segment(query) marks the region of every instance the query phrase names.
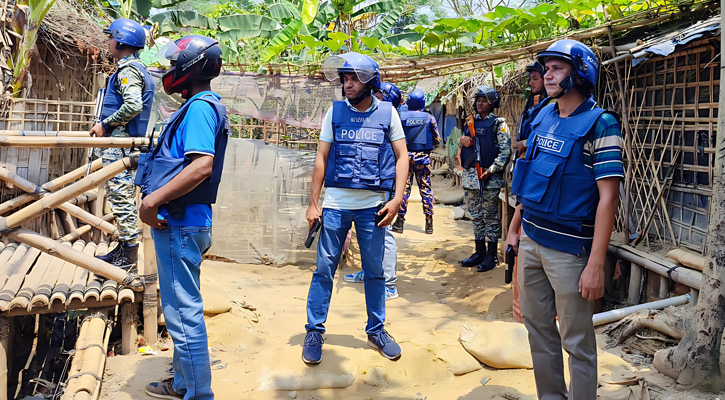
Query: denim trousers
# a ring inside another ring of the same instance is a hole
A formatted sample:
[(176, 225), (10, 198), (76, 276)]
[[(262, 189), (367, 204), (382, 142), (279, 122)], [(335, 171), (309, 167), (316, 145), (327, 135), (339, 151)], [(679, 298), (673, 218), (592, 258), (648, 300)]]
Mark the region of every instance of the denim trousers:
[(397, 266), (397, 245), (391, 226), (385, 227), (384, 252), (383, 261), (382, 259), (386, 287), (392, 290), (395, 288), (397, 281), (397, 274), (396, 270)]
[(327, 318), (332, 292), (333, 280), (341, 255), (343, 245), (348, 231), (354, 221), (356, 233), (361, 255), (362, 267), (364, 274), (364, 287), (368, 321), (366, 327), (366, 333), (373, 333), (383, 329), (385, 317), (385, 281), (382, 264), (385, 240), (384, 228), (377, 226), (375, 220), (377, 209), (373, 207), (359, 210), (339, 210), (327, 208), (323, 209), (323, 225), (319, 237), (317, 257), (317, 269), (313, 274), (307, 301), (307, 319), (306, 332), (317, 331), (321, 333), (325, 332), (324, 324)]
[(215, 398), (211, 388), (211, 371), (207, 337), (200, 286), (200, 267), (202, 256), (211, 246), (211, 227), (169, 226), (165, 229), (151, 229), (156, 251), (161, 300), (167, 329), (174, 343), (174, 350), (172, 362), (174, 371), (173, 390), (183, 395), (185, 400), (209, 400)]

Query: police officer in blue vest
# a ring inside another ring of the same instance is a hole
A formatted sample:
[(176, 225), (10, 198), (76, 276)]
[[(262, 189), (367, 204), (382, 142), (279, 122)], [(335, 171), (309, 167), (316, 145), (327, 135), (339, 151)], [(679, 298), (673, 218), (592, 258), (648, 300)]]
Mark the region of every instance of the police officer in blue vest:
[[(463, 135), (457, 142), (461, 148), (462, 182), (468, 211), (473, 219), (475, 246), (475, 251), (472, 256), (461, 261), (462, 267), (477, 267), (477, 272), (484, 272), (494, 269), (498, 263), (498, 240), (501, 235), (501, 219), (498, 206), (500, 190), (505, 183), (503, 175), (505, 166), (511, 155), (511, 141), (507, 124), (504, 118), (496, 116), (492, 111), (500, 106), (500, 97), (498, 92), (490, 86), (483, 85), (476, 88), (473, 94), (475, 111), (472, 121), (475, 137), (471, 136), (470, 117), (464, 125)], [(476, 164), (484, 170), (482, 179), (479, 181)]]
[[(146, 136), (154, 90), (154, 84), (151, 76), (139, 59), (138, 51), (145, 47), (145, 30), (138, 22), (128, 19), (117, 19), (103, 32), (108, 35), (108, 45), (111, 56), (117, 59), (117, 71), (110, 77), (103, 102), (101, 121), (91, 128), (90, 136), (135, 137)], [(135, 242), (138, 236), (137, 211), (135, 200), (134, 171), (123, 171), (106, 182), (106, 195), (113, 213), (116, 217), (119, 234), (118, 244), (108, 253), (98, 258), (117, 266), (127, 269), (136, 263), (138, 246)], [(124, 157), (123, 150), (118, 148), (108, 148), (102, 151), (97, 149), (97, 155), (101, 157), (104, 167)]]
[[(313, 178), (311, 195), (306, 217), (311, 226), (321, 216), (323, 223), (318, 242), (317, 269), (313, 274), (307, 301), (307, 323), (302, 355), (304, 363), (315, 364), (321, 362), (323, 337), (332, 291), (332, 280), (340, 258), (342, 247), (348, 231), (354, 222), (361, 254), (368, 321), (366, 328), (368, 343), (388, 359), (397, 359), (401, 353), (400, 347), (384, 328), (385, 314), (385, 283), (382, 263), (384, 248), (384, 228), (392, 222), (401, 204), (408, 165), (403, 129), (398, 115), (391, 103), (380, 101), (371, 94), (373, 89), (380, 89), (380, 73), (377, 63), (367, 56), (352, 52), (330, 57), (323, 62), (323, 72), (329, 81), (339, 80), (342, 84), (345, 101), (336, 101), (323, 120)], [(323, 183), (326, 187), (322, 210), (319, 206), (319, 197)], [(394, 196), (388, 201), (389, 193), (394, 190)]]
[(406, 136), (409, 160), (409, 171), (403, 201), (396, 220), (392, 228), (394, 232), (403, 232), (408, 200), (411, 190), (413, 179), (415, 177), (421, 196), (424, 214), (426, 218), (425, 233), (433, 234), (433, 213), (434, 199), (431, 185), (430, 170), (430, 153), (436, 146), (440, 145), (440, 137), (435, 119), (432, 115), (424, 111), (425, 103), (425, 94), (421, 89), (416, 89), (408, 95), (406, 102), (408, 109), (400, 112), (401, 119)]
[[(597, 105), (592, 94), (597, 82), (599, 62), (595, 54), (586, 46), (578, 41), (566, 39), (556, 42), (536, 57), (546, 70), (544, 77), (547, 94), (558, 101), (543, 108), (532, 122), (525, 157), (517, 161), (513, 177), (512, 191), (521, 203), (510, 226), (507, 243), (517, 249), (519, 257), (518, 280), (521, 290), (523, 320), (529, 333), (538, 396), (542, 399), (571, 399), (594, 400), (597, 394), (597, 346), (592, 322), (593, 302), (604, 294), (604, 262), (619, 202), (619, 183), (624, 174), (621, 159), (622, 140), (618, 118)], [(570, 386), (566, 389), (561, 347), (569, 354)], [(521, 226), (524, 230), (520, 237), (518, 233)]]
[(517, 156), (522, 156), (525, 152), (525, 144), (531, 132), (531, 123), (542, 108), (551, 102), (552, 98), (547, 96), (544, 86), (544, 81), (543, 77), (545, 73), (544, 68), (537, 60), (525, 68), (528, 75), (528, 85), (531, 91), (524, 110), (520, 118), (516, 141), (513, 147), (516, 152)]
[[(400, 106), (402, 98), (401, 92), (397, 86), (389, 82), (381, 82), (381, 90), (375, 92), (379, 100), (391, 102), (396, 111)], [(380, 94), (380, 96), (377, 95)]]
[[(385, 245), (383, 259), (383, 269), (386, 289), (385, 294), (385, 301), (392, 300), (399, 297), (397, 286), (397, 245), (390, 226), (385, 227)], [(400, 106), (401, 98), (401, 93), (395, 84), (388, 82), (382, 82), (379, 90), (374, 88), (373, 93), (378, 100), (383, 101), (390, 102), (396, 110)], [(344, 276), (344, 281), (354, 283), (364, 283), (364, 270), (350, 274)]]
[(170, 62), (171, 66), (162, 77), (165, 92), (169, 94), (178, 93), (187, 101), (170, 118), (158, 139), (158, 144), (141, 160), (136, 181), (141, 189), (143, 200), (139, 210), (141, 220), (150, 226), (157, 256), (160, 295), (167, 329), (174, 343), (173, 378), (146, 385), (146, 393), (155, 398), (214, 399), (211, 387), (211, 372), (206, 329), (200, 287), (200, 267), (203, 254), (211, 247), (212, 210), (211, 205), (215, 203), (221, 178), (228, 133), (228, 120), (225, 107), (220, 103), (220, 96), (211, 90), (211, 81), (221, 73), (222, 53), (217, 41), (201, 35), (190, 35), (169, 43), (158, 53)]

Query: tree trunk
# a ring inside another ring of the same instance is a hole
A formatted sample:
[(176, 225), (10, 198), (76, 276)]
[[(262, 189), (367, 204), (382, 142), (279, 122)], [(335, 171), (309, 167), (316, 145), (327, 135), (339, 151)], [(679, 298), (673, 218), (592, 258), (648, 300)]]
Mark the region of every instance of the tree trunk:
[[(662, 373), (676, 379), (680, 388), (687, 388), (699, 386), (703, 389), (719, 392), (725, 389), (723, 380), (720, 362), (720, 349), (725, 321), (725, 189), (723, 178), (725, 167), (725, 90), (720, 90), (718, 124), (715, 146), (716, 150), (714, 159), (713, 196), (710, 206), (710, 215), (705, 269), (698, 303), (691, 314), (691, 327), (677, 346), (659, 351), (655, 355), (653, 365)], [(725, 22), (722, 12), (725, 0), (721, 0), (721, 21)], [(721, 51), (725, 48), (721, 39)]]

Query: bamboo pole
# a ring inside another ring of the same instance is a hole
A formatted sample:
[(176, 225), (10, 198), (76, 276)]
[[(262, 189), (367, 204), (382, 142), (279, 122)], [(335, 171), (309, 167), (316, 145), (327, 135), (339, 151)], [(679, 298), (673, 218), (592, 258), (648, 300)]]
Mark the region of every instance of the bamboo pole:
[[(631, 128), (629, 124), (629, 109), (625, 100), (625, 90), (621, 74), (619, 68), (619, 63), (615, 63), (614, 67), (618, 83), (619, 95), (623, 116), (622, 120), (625, 130), (625, 149), (627, 157), (627, 170), (625, 176), (625, 188), (624, 211), (625, 219), (623, 225), (626, 239), (630, 237), (629, 227), (631, 192), (632, 168), (633, 156), (632, 145), (632, 135)], [(612, 48), (611, 52), (612, 56), (616, 58), (616, 52), (615, 50), (611, 26), (607, 26), (607, 31), (610, 44)]]
[(122, 269), (107, 263), (97, 258), (72, 249), (59, 242), (43, 236), (26, 228), (16, 228), (5, 233), (9, 238), (41, 250), (46, 253), (77, 265), (89, 271), (115, 281), (120, 282), (135, 291), (140, 292), (144, 290), (144, 285), (140, 278), (136, 276), (130, 275)]
[(115, 225), (111, 224), (103, 219), (96, 216), (88, 212), (83, 209), (68, 202), (60, 204), (59, 208), (63, 211), (109, 234), (113, 240), (119, 235), (118, 230)]
[(111, 164), (64, 188), (45, 196), (34, 203), (14, 213), (7, 217), (0, 217), (0, 232), (3, 229), (11, 229), (19, 226), (23, 223), (44, 213), (51, 209), (56, 208), (61, 204), (99, 185), (99, 183), (104, 182), (124, 170), (132, 166), (130, 158), (126, 157)]
[(88, 131), (55, 131), (51, 132), (45, 131), (12, 130), (0, 130), (0, 136), (32, 136), (55, 137), (90, 137), (90, 136)]
[(121, 327), (122, 331), (121, 348), (121, 355), (125, 355), (129, 354), (133, 351), (136, 344), (136, 340), (138, 335), (137, 330), (137, 322), (138, 304), (133, 302), (126, 302), (121, 307)]
[(157, 342), (158, 318), (158, 314), (157, 277), (158, 269), (154, 242), (151, 236), (151, 228), (147, 225), (143, 223), (143, 237), (144, 255), (143, 262), (139, 267), (139, 273), (144, 279), (146, 286), (143, 298), (144, 338), (146, 345), (151, 345)]
[(98, 195), (97, 190), (90, 190), (68, 201), (70, 204), (78, 206), (91, 202), (97, 199)]
[(23, 194), (19, 196), (9, 200), (0, 204), (0, 214), (3, 214), (11, 210), (21, 206), (34, 200), (34, 196), (27, 194)]
[(150, 143), (149, 139), (144, 137), (127, 138), (113, 137), (88, 137), (84, 138), (72, 137), (53, 137), (31, 136), (0, 136), (0, 147), (51, 148), (128, 148), (146, 146)]
[[(65, 202), (57, 207), (82, 221), (100, 229), (109, 234), (114, 238), (119, 235), (117, 228), (113, 225), (69, 202)], [(40, 193), (41, 187), (23, 178), (12, 173), (4, 168), (0, 167), (0, 179), (12, 183), (19, 188), (33, 195), (33, 193), (45, 197), (47, 193)], [(77, 197), (71, 200), (78, 202)]]
[[(48, 182), (45, 183), (41, 186), (44, 190), (52, 192), (68, 184), (86, 176), (87, 165), (84, 165)], [(97, 159), (92, 162), (91, 167), (91, 172), (94, 172), (99, 169), (103, 167), (102, 161), (101, 159)]]
[[(92, 225), (88, 224), (82, 226), (60, 238), (59, 241), (64, 242), (72, 242), (76, 240), (82, 236), (90, 231), (93, 227)], [(102, 217), (102, 220), (110, 223), (112, 221), (115, 219), (115, 215), (111, 213)]]
[(9, 357), (10, 337), (10, 317), (0, 317), (0, 400), (8, 400), (7, 392), (8, 393), (7, 389)]

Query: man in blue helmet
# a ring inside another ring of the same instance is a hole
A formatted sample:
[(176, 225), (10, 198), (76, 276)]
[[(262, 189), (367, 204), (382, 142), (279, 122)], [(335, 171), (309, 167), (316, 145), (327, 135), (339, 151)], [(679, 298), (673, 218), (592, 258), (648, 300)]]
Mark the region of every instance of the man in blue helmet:
[(136, 183), (140, 186), (143, 200), (139, 210), (141, 220), (150, 226), (157, 257), (160, 296), (167, 329), (174, 343), (173, 366), (174, 378), (148, 384), (145, 392), (152, 397), (165, 399), (208, 400), (215, 398), (211, 388), (211, 372), (207, 337), (200, 286), (200, 271), (202, 256), (211, 246), (212, 212), (211, 204), (215, 203), (221, 177), (229, 129), (226, 108), (220, 103), (220, 96), (211, 90), (211, 81), (221, 73), (222, 52), (216, 40), (201, 35), (190, 35), (169, 43), (158, 53), (172, 64), (162, 77), (164, 91), (169, 94), (178, 93), (187, 101), (168, 120), (156, 146), (140, 162)]
[(435, 147), (439, 146), (441, 141), (435, 118), (424, 110), (425, 104), (425, 94), (421, 89), (416, 89), (408, 95), (406, 102), (408, 109), (400, 112), (401, 118), (406, 137), (409, 161), (409, 169), (403, 201), (396, 220), (392, 228), (394, 232), (403, 232), (408, 200), (411, 191), (413, 179), (415, 177), (422, 201), (423, 209), (426, 220), (425, 231), (428, 235), (433, 233), (433, 213), (434, 199), (431, 185), (430, 170), (430, 153)]
[[(532, 122), (525, 157), (517, 161), (513, 177), (512, 191), (521, 203), (510, 226), (507, 242), (519, 253), (518, 281), (521, 289), (523, 321), (528, 331), (538, 395), (542, 399), (572, 399), (595, 400), (597, 393), (597, 346), (592, 322), (593, 302), (604, 294), (604, 263), (619, 201), (619, 182), (624, 175), (621, 160), (622, 139), (618, 117), (597, 105), (592, 94), (597, 82), (599, 63), (595, 54), (586, 46), (578, 41), (566, 39), (556, 42), (536, 57), (546, 70), (544, 77), (547, 94), (558, 101), (543, 108)], [(569, 354), (570, 386), (566, 388), (561, 347)], [(519, 227), (524, 230), (519, 238)]]
[(526, 141), (530, 135), (531, 131), (531, 123), (542, 108), (551, 102), (552, 98), (547, 96), (545, 90), (543, 77), (545, 73), (544, 68), (537, 60), (525, 68), (528, 76), (528, 85), (531, 91), (524, 110), (519, 121), (519, 128), (517, 133), (516, 142), (513, 146), (518, 156), (524, 155)]
[[(397, 286), (397, 245), (393, 234), (391, 226), (385, 226), (385, 245), (383, 259), (383, 269), (386, 289), (385, 294), (385, 300), (388, 301), (399, 297)], [(401, 98), (401, 94), (397, 86), (389, 82), (382, 82), (380, 90), (373, 89), (373, 93), (378, 100), (383, 101), (390, 102), (396, 110), (400, 107)], [(358, 272), (346, 275), (342, 278), (347, 282), (358, 283), (364, 282), (364, 270)]]
[[(365, 296), (368, 320), (366, 328), (368, 343), (388, 359), (397, 359), (401, 353), (400, 347), (384, 328), (385, 314), (385, 283), (382, 262), (384, 250), (384, 228), (390, 224), (397, 213), (402, 200), (408, 161), (403, 129), (398, 115), (390, 103), (380, 101), (372, 95), (372, 90), (380, 87), (380, 72), (376, 62), (367, 56), (351, 52), (330, 57), (323, 62), (323, 72), (328, 80), (341, 82), (345, 101), (336, 101), (328, 112), (323, 122), (313, 176), (311, 195), (306, 217), (311, 226), (318, 218), (322, 217), (322, 227), (319, 237), (316, 270), (313, 274), (307, 301), (307, 323), (302, 355), (304, 363), (315, 364), (321, 362), (323, 337), (332, 291), (332, 280), (341, 256), (342, 247), (348, 231), (354, 221), (364, 274)], [(323, 183), (326, 188), (322, 211), (319, 206), (319, 197)], [(388, 202), (389, 192), (394, 190), (394, 196)]]
[(475, 247), (475, 251), (472, 256), (460, 262), (463, 267), (477, 267), (477, 272), (486, 272), (498, 266), (498, 240), (501, 235), (501, 218), (498, 205), (500, 190), (505, 183), (503, 174), (505, 166), (511, 155), (511, 140), (507, 123), (504, 118), (496, 116), (492, 111), (500, 106), (500, 97), (498, 91), (486, 84), (473, 89), (475, 113), (467, 118), (463, 131), (464, 135), (458, 141), (462, 166), (464, 170), (462, 174), (462, 183), (468, 211), (473, 219)]
[[(117, 19), (104, 31), (108, 36), (109, 53), (117, 60), (117, 70), (109, 80), (103, 101), (102, 120), (91, 128), (90, 136), (135, 137), (145, 137), (153, 100), (154, 86), (153, 79), (139, 59), (138, 51), (145, 47), (145, 30), (138, 22), (128, 19)], [(136, 242), (138, 231), (137, 221), (138, 215), (135, 200), (134, 171), (127, 170), (106, 181), (106, 193), (112, 212), (116, 217), (119, 236), (117, 245), (108, 253), (98, 258), (117, 266), (127, 269), (136, 263), (138, 246)], [(124, 157), (123, 149), (116, 148), (108, 148), (104, 150), (97, 149), (97, 155), (101, 157), (104, 167)]]

